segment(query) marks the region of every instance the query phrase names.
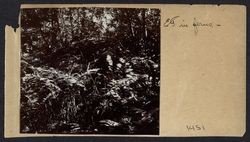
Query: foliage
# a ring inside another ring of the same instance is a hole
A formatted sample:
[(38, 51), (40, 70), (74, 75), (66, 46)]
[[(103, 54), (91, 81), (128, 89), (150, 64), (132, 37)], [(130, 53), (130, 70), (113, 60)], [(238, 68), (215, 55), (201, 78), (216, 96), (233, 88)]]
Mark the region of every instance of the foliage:
[(21, 36), (22, 51), (21, 56), (21, 122), (20, 131), (24, 133), (77, 133), (122, 134), (159, 134), (159, 96), (160, 74), (160, 33), (160, 18), (158, 9), (123, 9), (101, 8), (62, 8), (60, 9), (23, 9), (21, 20), (22, 31)]

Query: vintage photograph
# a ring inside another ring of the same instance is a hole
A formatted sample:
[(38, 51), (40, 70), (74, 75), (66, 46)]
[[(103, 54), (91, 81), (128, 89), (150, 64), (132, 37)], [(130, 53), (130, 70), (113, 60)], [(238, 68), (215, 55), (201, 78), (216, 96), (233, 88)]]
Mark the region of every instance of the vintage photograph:
[(152, 8), (108, 8), (86, 7), (76, 7), (72, 8), (25, 8), (21, 10), (21, 87), (20, 110), (20, 133), (57, 134), (100, 134), (133, 135), (159, 135), (159, 121), (160, 81), (160, 10)]

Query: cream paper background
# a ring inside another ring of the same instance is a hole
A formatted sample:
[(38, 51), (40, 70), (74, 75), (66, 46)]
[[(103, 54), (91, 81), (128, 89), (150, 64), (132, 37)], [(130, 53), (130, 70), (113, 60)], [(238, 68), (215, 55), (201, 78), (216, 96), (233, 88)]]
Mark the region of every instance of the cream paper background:
[[(161, 75), (160, 98), (160, 136), (243, 136), (245, 132), (246, 122), (246, 22), (246, 7), (238, 5), (169, 5), (165, 4), (155, 5), (135, 4), (131, 5), (125, 4), (118, 4), (66, 5), (50, 5), (22, 5), (21, 8), (42, 8), (49, 7), (53, 8), (72, 7), (117, 7), (122, 8), (126, 7), (133, 8), (159, 8), (161, 11)], [(20, 28), (16, 32), (10, 27), (6, 25), (5, 32), (6, 45), (5, 50), (5, 98), (4, 131), (5, 137), (50, 136), (86, 136), (88, 135), (39, 134), (19, 134), (20, 85)], [(162, 26), (166, 20), (175, 16), (181, 16), (176, 20), (176, 24), (185, 23), (189, 24), (189, 28), (167, 27)], [(198, 33), (194, 34), (194, 29), (192, 25), (194, 18), (205, 23), (208, 22), (213, 22), (213, 28), (198, 27)], [(187, 126), (195, 125), (204, 126), (205, 130), (188, 131)], [(104, 136), (102, 135), (93, 135), (96, 136)]]

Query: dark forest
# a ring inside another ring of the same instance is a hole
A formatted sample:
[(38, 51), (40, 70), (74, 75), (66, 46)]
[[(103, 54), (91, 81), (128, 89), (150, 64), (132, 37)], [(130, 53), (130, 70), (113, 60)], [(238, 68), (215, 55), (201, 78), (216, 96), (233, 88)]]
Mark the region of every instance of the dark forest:
[(91, 8), (48, 8), (22, 9), (21, 14), (21, 68), (20, 129), (20, 133), (91, 134), (133, 134), (138, 135), (142, 134), (159, 135), (160, 63), (160, 9), (110, 8)]

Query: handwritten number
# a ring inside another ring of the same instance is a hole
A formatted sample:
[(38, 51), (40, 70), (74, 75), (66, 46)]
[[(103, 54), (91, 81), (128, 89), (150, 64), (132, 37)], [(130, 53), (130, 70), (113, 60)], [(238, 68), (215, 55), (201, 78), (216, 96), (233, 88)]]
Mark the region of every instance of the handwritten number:
[(170, 19), (169, 17), (166, 21), (165, 20), (164, 27), (169, 27), (170, 26), (174, 27), (175, 25), (175, 20), (180, 16), (176, 16)]
[(186, 125), (186, 129), (189, 131), (204, 131), (205, 129), (204, 125), (199, 125), (195, 124), (197, 125)]

